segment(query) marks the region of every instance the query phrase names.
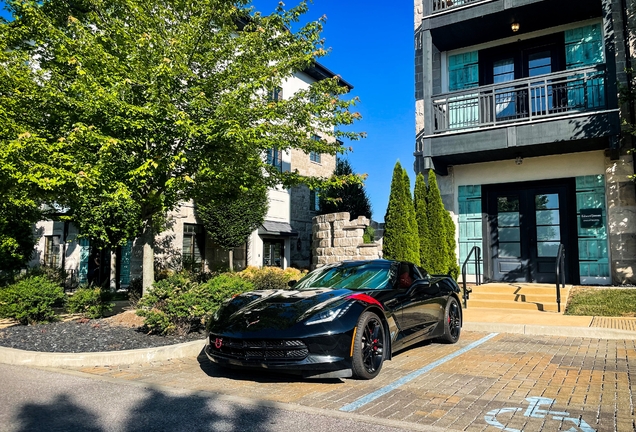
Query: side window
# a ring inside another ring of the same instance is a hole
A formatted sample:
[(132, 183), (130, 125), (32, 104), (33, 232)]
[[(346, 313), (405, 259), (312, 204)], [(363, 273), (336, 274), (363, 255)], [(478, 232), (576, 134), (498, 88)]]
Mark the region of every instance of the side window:
[(319, 211), (320, 209), (319, 195), (320, 191), (319, 189), (313, 189), (315, 190), (310, 190), (309, 205), (310, 212), (311, 211)]
[(269, 91), (268, 94), (268, 102), (278, 102), (283, 100), (283, 91), (281, 87), (275, 87)]
[(44, 266), (55, 268), (59, 267), (60, 251), (60, 236), (45, 236)]
[(205, 234), (202, 225), (190, 224), (184, 224), (183, 231), (183, 241), (182, 245), (183, 259), (183, 268), (190, 270), (201, 270), (203, 265), (205, 248)]
[[(321, 153), (313, 151), (311, 151), (309, 155), (310, 161), (318, 163), (321, 163)], [(311, 138), (315, 141), (320, 141), (321, 139), (319, 135), (314, 134)]]
[(267, 150), (267, 164), (274, 166), (278, 171), (282, 171), (282, 150), (280, 150), (275, 147), (275, 148)]
[(398, 272), (398, 288), (403, 289), (409, 288), (415, 280), (415, 274), (413, 270), (413, 265), (408, 263), (402, 263), (400, 264)]

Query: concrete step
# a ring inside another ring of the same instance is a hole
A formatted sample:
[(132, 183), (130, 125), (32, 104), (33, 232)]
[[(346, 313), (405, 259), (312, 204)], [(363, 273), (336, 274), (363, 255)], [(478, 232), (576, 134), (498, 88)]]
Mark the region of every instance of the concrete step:
[[(470, 295), (470, 300), (493, 300), (523, 302), (556, 302), (556, 291), (549, 293), (551, 294), (519, 293), (503, 293), (477, 292), (473, 291)], [(563, 289), (561, 292), (562, 299), (567, 294)]]
[[(508, 283), (490, 283), (477, 286), (471, 286), (472, 290), (468, 304), (468, 308), (481, 308), (531, 310), (557, 312), (558, 306), (556, 302), (556, 286), (551, 284), (530, 284)], [(566, 287), (561, 289), (561, 310), (563, 313), (567, 301), (571, 285), (566, 285)]]
[[(556, 302), (527, 302), (507, 300), (474, 300), (472, 297), (468, 302), (468, 308), (479, 308), (502, 309), (532, 310), (537, 311), (557, 312), (558, 308)], [(561, 310), (563, 313), (564, 307), (564, 303), (562, 303)]]
[[(489, 283), (477, 286), (472, 286), (473, 293), (500, 293), (521, 294), (530, 295), (528, 294), (547, 295), (556, 294), (556, 284), (523, 284), (501, 283)], [(566, 285), (567, 290), (572, 286)]]

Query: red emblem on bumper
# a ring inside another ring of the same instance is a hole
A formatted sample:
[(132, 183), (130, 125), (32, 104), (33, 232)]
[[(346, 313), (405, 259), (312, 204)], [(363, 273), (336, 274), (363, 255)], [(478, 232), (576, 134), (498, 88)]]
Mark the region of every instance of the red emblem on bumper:
[(222, 347), (223, 339), (221, 338), (216, 338), (214, 345), (216, 349), (220, 349)]

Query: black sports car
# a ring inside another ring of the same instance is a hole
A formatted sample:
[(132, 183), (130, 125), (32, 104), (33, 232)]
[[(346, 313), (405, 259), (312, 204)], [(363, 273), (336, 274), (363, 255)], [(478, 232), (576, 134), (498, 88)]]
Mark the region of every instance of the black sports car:
[(384, 360), (389, 360), (395, 352), (420, 341), (436, 338), (449, 343), (456, 343), (460, 336), (462, 317), (459, 295), (460, 289), (452, 277), (428, 275), (423, 269), (410, 263), (386, 260), (350, 261), (325, 266), (311, 272), (293, 285), (291, 290), (274, 290), (249, 292), (227, 299), (211, 320), (208, 327), (209, 337), (205, 352), (211, 361), (230, 367), (261, 368), (302, 374), (307, 377), (333, 378), (353, 376), (364, 379), (373, 379), (380, 371)]

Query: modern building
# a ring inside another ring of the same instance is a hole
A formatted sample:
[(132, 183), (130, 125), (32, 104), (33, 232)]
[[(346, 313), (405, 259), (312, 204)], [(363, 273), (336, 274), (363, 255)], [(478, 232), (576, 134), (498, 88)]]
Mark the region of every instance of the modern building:
[(635, 11), (633, 0), (440, 0), (415, 0), (415, 69), (416, 123), (415, 172), (435, 171), (446, 208), (452, 213), (457, 226), (458, 255), (461, 266), (475, 245), (482, 249), (484, 277), (490, 281), (555, 282), (555, 264), (560, 245), (565, 252), (565, 277), (568, 284), (620, 284), (636, 282), (636, 193), (630, 175), (634, 174), (631, 136), (622, 129), (623, 122), (634, 123), (634, 106), (620, 100), (618, 91), (630, 88), (627, 73), (635, 49), (628, 36), (628, 10)]
[[(239, 270), (249, 266), (267, 266), (309, 268), (311, 261), (312, 218), (318, 214), (318, 191), (311, 191), (305, 186), (298, 186), (291, 189), (279, 187), (268, 190), (269, 208), (263, 224), (251, 234), (246, 244), (233, 250), (233, 268)], [(132, 279), (142, 277), (142, 243), (134, 240), (115, 250), (99, 250), (87, 239), (79, 239), (77, 229), (71, 224), (48, 220), (39, 222), (34, 229), (39, 239), (30, 266), (44, 265), (64, 268), (72, 274), (75, 281), (80, 283), (91, 282), (108, 285), (112, 288), (128, 285)], [(187, 202), (168, 215), (168, 229), (155, 238), (155, 263), (157, 271), (185, 266), (199, 268), (207, 271), (229, 268), (229, 252), (215, 244), (209, 237), (197, 217), (195, 203)], [(296, 149), (288, 150), (273, 149), (265, 155), (268, 163), (283, 171), (297, 170), (300, 175), (328, 178), (335, 171), (336, 159), (335, 155), (321, 154), (312, 152), (308, 154)], [(319, 63), (286, 79), (271, 97), (276, 100), (284, 99), (320, 80), (335, 77), (335, 74)], [(353, 89), (352, 85), (340, 78), (341, 85)]]

